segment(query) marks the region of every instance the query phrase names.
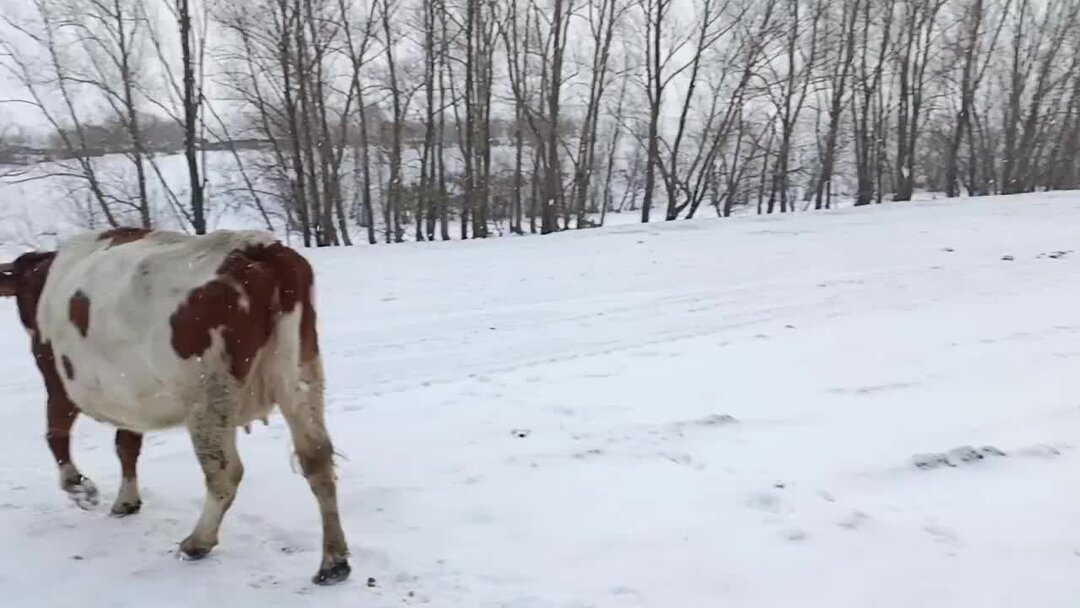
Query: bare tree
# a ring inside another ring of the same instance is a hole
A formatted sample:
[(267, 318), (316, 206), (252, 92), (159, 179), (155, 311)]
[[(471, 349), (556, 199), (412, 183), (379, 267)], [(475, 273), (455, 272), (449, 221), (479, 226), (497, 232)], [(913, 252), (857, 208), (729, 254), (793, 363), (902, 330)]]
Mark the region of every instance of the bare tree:
[[(988, 9), (989, 0), (968, 0), (960, 9), (957, 19), (963, 26), (962, 33), (956, 47), (961, 74), (959, 81), (959, 106), (957, 110), (945, 157), (945, 191), (947, 196), (954, 197), (959, 195), (959, 176), (961, 147), (966, 136), (970, 137), (972, 129), (972, 113), (976, 100), (976, 93), (980, 88), (992, 58), (1005, 22), (1004, 16), (1012, 0), (1004, 0), (1004, 9), (995, 24), (989, 22)], [(992, 32), (987, 40), (987, 29)]]
[(828, 95), (827, 118), (828, 124), (824, 140), (820, 146), (820, 172), (814, 188), (814, 208), (818, 210), (829, 207), (829, 200), (826, 195), (835, 173), (838, 142), (843, 110), (848, 92), (855, 55), (857, 36), (857, 26), (860, 13), (871, 0), (845, 0), (841, 5), (841, 12), (837, 21), (836, 33), (833, 37), (832, 51), (833, 55), (828, 62)]
[(576, 226), (580, 228), (587, 226), (585, 215), (589, 208), (587, 201), (592, 177), (597, 168), (595, 157), (598, 131), (601, 120), (602, 103), (611, 78), (610, 62), (611, 50), (616, 28), (622, 20), (629, 4), (618, 0), (589, 0), (584, 4), (592, 49), (589, 76), (588, 94), (585, 113), (578, 138), (578, 148), (574, 164), (573, 187), (573, 197), (570, 207), (576, 215)]
[[(69, 66), (69, 60), (61, 54), (60, 46), (64, 36), (63, 23), (57, 23), (54, 5), (48, 0), (34, 0), (34, 8), (39, 22), (36, 27), (18, 22), (4, 14), (0, 16), (8, 28), (21, 34), (37, 49), (44, 52), (47, 75), (42, 75), (28, 57), (8, 40), (0, 39), (0, 47), (3, 51), (3, 66), (26, 91), (32, 101), (24, 101), (38, 110), (52, 128), (54, 134), (69, 157), (77, 163), (79, 173), (69, 173), (84, 180), (108, 224), (114, 227), (120, 225), (112, 207), (116, 201), (115, 197), (107, 193), (95, 167), (83, 118), (77, 108), (75, 100), (79, 78)], [(61, 108), (55, 108), (49, 101), (54, 91), (59, 95)]]
[(205, 234), (207, 228), (205, 212), (204, 184), (200, 175), (199, 161), (196, 146), (200, 124), (200, 111), (202, 107), (202, 92), (200, 82), (196, 77), (197, 61), (195, 50), (195, 31), (193, 26), (190, 0), (177, 0), (177, 17), (181, 46), (181, 61), (183, 78), (184, 153), (188, 169), (190, 193), (190, 204), (193, 226), (196, 234)]
[(774, 212), (778, 196), (781, 212), (788, 212), (793, 204), (789, 199), (792, 148), (799, 118), (805, 105), (811, 85), (815, 78), (815, 70), (818, 59), (819, 31), (827, 4), (819, 2), (812, 5), (808, 32), (803, 22), (804, 16), (800, 11), (801, 0), (786, 0), (787, 7), (785, 32), (783, 39), (783, 59), (784, 75), (776, 74), (775, 68), (770, 70), (770, 82), (777, 82), (779, 86), (770, 88), (779, 90), (770, 96), (776, 108), (776, 120), (780, 127), (779, 146), (776, 153), (766, 213)]
[(855, 165), (857, 186), (855, 206), (867, 205), (883, 198), (884, 161), (886, 137), (886, 114), (884, 86), (886, 64), (892, 51), (891, 44), (896, 0), (885, 0), (881, 2), (865, 1), (859, 7), (858, 30), (861, 34), (856, 43), (857, 49), (855, 86), (856, 90), (851, 99)]
[(1002, 129), (1004, 136), (1001, 167), (1002, 191), (1007, 194), (1032, 190), (1037, 183), (1038, 151), (1047, 138), (1046, 131), (1051, 127), (1054, 116), (1047, 108), (1054, 96), (1077, 68), (1077, 58), (1074, 52), (1071, 61), (1062, 61), (1060, 54), (1070, 39), (1075, 43), (1077, 32), (1077, 21), (1080, 16), (1080, 4), (1069, 0), (1051, 0), (1041, 3), (1030, 0), (1018, 0), (1013, 6), (1013, 17), (1008, 79), (1005, 86), (1008, 96)]
[[(909, 200), (920, 187), (958, 196), (1080, 186), (1080, 4), (1072, 0), (245, 0), (211, 4), (195, 0), (32, 0), (26, 21), (0, 14), (9, 38), (0, 41), (0, 67), (26, 90), (8, 101), (38, 110), (49, 126), (52, 169), (48, 176), (8, 169), (3, 180), (66, 179), (78, 185), (78, 221), (151, 226), (170, 222), (198, 234), (211, 229), (216, 212), (251, 204), (268, 228), (279, 218), (309, 246), (349, 245), (358, 227), (372, 244), (582, 229), (609, 222), (609, 213), (631, 212), (647, 223), (659, 207), (665, 220), (690, 219), (709, 206), (721, 217), (747, 212), (768, 213)], [(239, 169), (238, 181), (207, 161), (216, 148)], [(173, 159), (187, 167), (181, 182), (162, 166)]]
[(929, 68), (933, 59), (939, 14), (946, 0), (915, 0), (903, 3), (903, 12), (898, 33), (900, 39), (898, 48), (899, 80), (896, 149), (896, 185), (893, 199), (897, 201), (910, 200), (914, 192), (916, 176), (915, 171), (918, 141), (921, 131)]

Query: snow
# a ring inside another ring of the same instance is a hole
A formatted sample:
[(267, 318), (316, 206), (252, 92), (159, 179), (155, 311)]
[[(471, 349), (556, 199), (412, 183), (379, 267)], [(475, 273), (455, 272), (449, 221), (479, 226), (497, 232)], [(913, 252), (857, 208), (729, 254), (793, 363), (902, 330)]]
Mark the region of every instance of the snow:
[(74, 445), (75, 461), (105, 492), (102, 507), (83, 513), (63, 496), (45, 443), (43, 391), (11, 302), (0, 302), (0, 367), (0, 462), (0, 589), (6, 606), (193, 606), (206, 602), (238, 606), (628, 607), (799, 606), (859, 607), (1076, 606), (1080, 599), (1080, 455), (1080, 307), (1080, 192), (837, 210), (802, 215), (621, 226), (543, 237), (310, 251), (319, 275), (320, 329), (329, 384), (328, 421), (339, 452), (339, 497), (354, 556), (351, 582), (328, 590), (311, 586), (320, 540), (315, 501), (290, 463), (291, 446), (281, 416), (240, 439), (247, 473), (213, 554), (200, 563), (177, 561), (174, 548), (194, 524), (202, 499), (202, 477), (182, 431), (149, 436), (141, 462), (144, 510), (125, 520), (106, 516), (120, 477), (108, 427), (81, 419)]

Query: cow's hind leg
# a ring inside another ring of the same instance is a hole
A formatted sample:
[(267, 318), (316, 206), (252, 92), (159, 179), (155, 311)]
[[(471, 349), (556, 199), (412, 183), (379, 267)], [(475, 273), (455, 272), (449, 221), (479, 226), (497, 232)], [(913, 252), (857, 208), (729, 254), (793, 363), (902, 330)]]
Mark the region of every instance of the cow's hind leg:
[(61, 487), (76, 505), (83, 509), (88, 510), (99, 504), (99, 493), (97, 487), (90, 479), (83, 476), (73, 462), (70, 447), (70, 435), (79, 410), (64, 396), (50, 396), (47, 405), (47, 421), (48, 425), (46, 437), (48, 445), (59, 468)]
[(340, 520), (332, 458), (333, 447), (324, 423), (324, 381), (320, 363), (317, 359), (303, 364), (300, 384), (291, 403), (280, 403), (283, 415), (288, 423), (298, 457), (304, 474), (318, 503), (323, 527), (323, 553), (320, 568), (313, 580), (316, 584), (329, 585), (346, 580), (352, 572), (347, 559), (348, 550)]
[(237, 433), (236, 414), (237, 403), (235, 382), (231, 378), (219, 373), (209, 373), (206, 380), (206, 400), (197, 406), (190, 416), (189, 429), (197, 457), (204, 472), (207, 492), (202, 513), (193, 531), (180, 545), (182, 556), (188, 559), (201, 559), (218, 543), (218, 533), (223, 517), (233, 502), (244, 471), (236, 446)]
[(116, 432), (115, 441), (116, 451), (121, 464), (122, 478), (120, 489), (111, 511), (114, 516), (122, 517), (136, 513), (142, 508), (137, 479), (137, 462), (141, 449), (143, 438), (141, 434), (121, 429)]

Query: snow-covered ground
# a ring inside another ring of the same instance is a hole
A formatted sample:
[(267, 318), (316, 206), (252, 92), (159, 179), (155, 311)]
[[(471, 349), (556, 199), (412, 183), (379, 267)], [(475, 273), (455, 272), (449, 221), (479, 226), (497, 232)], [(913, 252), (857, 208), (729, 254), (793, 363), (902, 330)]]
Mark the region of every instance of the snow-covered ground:
[[(178, 562), (173, 551), (198, 517), (203, 479), (182, 431), (149, 437), (141, 461), (143, 513), (120, 521), (106, 514), (119, 477), (110, 428), (82, 419), (77, 428), (75, 459), (107, 495), (98, 511), (82, 512), (63, 496), (44, 439), (44, 394), (11, 302), (0, 302), (0, 463), (0, 605), (15, 607), (91, 605), (96, 607), (255, 606), (510, 608), (621, 607), (1074, 607), (1080, 604), (1080, 223), (1080, 192), (899, 205), (789, 216), (625, 226), (545, 237), (312, 251), (319, 275), (320, 328), (330, 385), (329, 422), (340, 453), (340, 495), (355, 568), (349, 584), (324, 590), (308, 583), (319, 558), (319, 531), (314, 499), (290, 463), (289, 437), (280, 416), (240, 442), (247, 473), (217, 549), (203, 562)], [(967, 445), (986, 456), (967, 463), (958, 451), (945, 466), (932, 456)]]

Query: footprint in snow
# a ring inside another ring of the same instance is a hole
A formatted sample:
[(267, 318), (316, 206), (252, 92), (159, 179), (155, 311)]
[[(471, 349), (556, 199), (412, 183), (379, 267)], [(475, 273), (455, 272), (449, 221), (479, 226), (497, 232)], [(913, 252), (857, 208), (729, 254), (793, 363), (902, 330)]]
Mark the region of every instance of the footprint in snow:
[(604, 450), (597, 448), (593, 448), (584, 451), (575, 453), (573, 456), (575, 459), (582, 460), (594, 458), (604, 455)]
[(961, 538), (957, 532), (949, 528), (935, 524), (928, 524), (923, 526), (923, 529), (932, 539), (936, 543), (956, 546), (961, 544)]
[(254, 589), (259, 589), (269, 587), (274, 587), (280, 585), (280, 580), (276, 577), (272, 575), (264, 575), (248, 582), (248, 586)]
[(837, 522), (837, 526), (849, 530), (855, 530), (863, 527), (870, 518), (866, 513), (858, 510), (854, 510), (849, 514), (842, 518)]
[(779, 513), (781, 509), (781, 500), (779, 494), (772, 492), (756, 492), (749, 497), (745, 502), (748, 507), (771, 513)]
[(826, 391), (832, 394), (863, 396), (906, 389), (915, 387), (919, 383), (913, 382), (894, 382), (884, 384), (853, 387), (839, 387), (831, 388)]
[(737, 424), (738, 420), (733, 416), (726, 414), (713, 414), (700, 418), (683, 421), (679, 421), (672, 423), (668, 426), (667, 431), (682, 435), (685, 431), (693, 429), (714, 428)]
[(785, 539), (790, 542), (800, 542), (806, 540), (808, 537), (808, 533), (804, 530), (800, 528), (791, 528), (784, 531), (783, 535)]
[(1053, 446), (1040, 444), (1018, 449), (1014, 451), (1015, 454), (1028, 457), (1033, 457), (1045, 459), (1054, 459), (1061, 455), (1061, 451), (1057, 448)]
[(1006, 455), (1003, 451), (993, 446), (985, 446), (977, 449), (970, 446), (962, 446), (942, 453), (926, 453), (913, 455), (911, 459), (912, 463), (917, 469), (926, 470), (943, 467), (958, 467), (962, 465), (975, 463), (990, 457), (1005, 457)]
[[(656, 455), (663, 459), (679, 465), (690, 466), (694, 466), (695, 464), (694, 460), (689, 454), (681, 453), (665, 452), (661, 451), (656, 453)], [(705, 468), (701, 466), (697, 466), (698, 469)]]

